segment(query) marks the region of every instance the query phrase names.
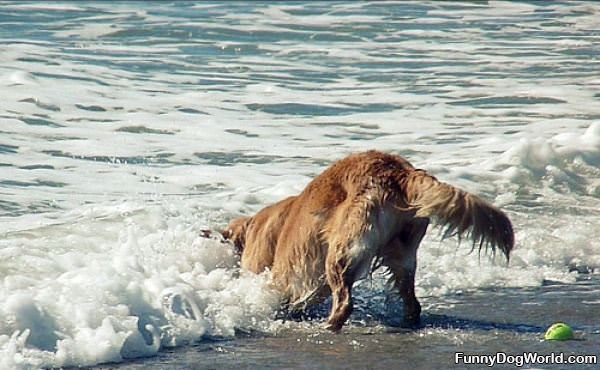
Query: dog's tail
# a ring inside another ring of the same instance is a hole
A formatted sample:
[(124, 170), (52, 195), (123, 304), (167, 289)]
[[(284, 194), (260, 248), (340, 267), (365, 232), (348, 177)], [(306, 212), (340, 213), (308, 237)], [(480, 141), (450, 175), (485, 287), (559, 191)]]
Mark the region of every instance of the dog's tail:
[(497, 247), (502, 251), (508, 262), (510, 253), (514, 246), (514, 232), (509, 218), (499, 209), (480, 198), (474, 195), (439, 181), (434, 177), (421, 170), (415, 170), (406, 175), (403, 187), (405, 191), (406, 201), (411, 208), (416, 209), (416, 217), (430, 217), (446, 228), (443, 234), (443, 238), (456, 235), (460, 238), (467, 235), (473, 242), (472, 251), (477, 245), (480, 252), (483, 246), (491, 248), (493, 254)]

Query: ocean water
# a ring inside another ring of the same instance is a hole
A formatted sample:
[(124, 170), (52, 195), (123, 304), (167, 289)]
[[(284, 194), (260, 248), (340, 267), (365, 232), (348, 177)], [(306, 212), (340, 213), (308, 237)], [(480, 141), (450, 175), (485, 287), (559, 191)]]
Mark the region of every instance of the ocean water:
[[(538, 339), (545, 325), (570, 316), (578, 334), (588, 340), (562, 350), (600, 351), (600, 327), (592, 318), (600, 309), (600, 48), (600, 4), (593, 2), (199, 2), (13, 2), (0, 2), (0, 369), (23, 369), (95, 365), (109, 362), (131, 367), (143, 358), (145, 367), (173, 361), (209, 364), (218, 355), (266, 345), (281, 366), (296, 360), (293, 348), (315, 360), (324, 346), (340, 343), (342, 354), (358, 349), (362, 360), (372, 365), (381, 349), (414, 348), (414, 343), (428, 343), (429, 359), (444, 357), (453, 345), (478, 345), (499, 337), (518, 349), (522, 342), (542, 346)], [(302, 323), (276, 319), (278, 294), (267, 287), (268, 274), (257, 276), (241, 272), (232, 248), (199, 236), (201, 229), (220, 229), (233, 217), (252, 214), (266, 205), (299, 191), (328, 165), (350, 153), (373, 148), (400, 154), (439, 178), (485, 198), (504, 209), (515, 225), (517, 244), (509, 266), (498, 256), (479, 255), (431, 230), (420, 248), (416, 291), (423, 304), (426, 328), (390, 336), (399, 305), (386, 302), (385, 277), (378, 273), (358, 286), (356, 310), (343, 334), (332, 336), (322, 330), (323, 316)], [(477, 303), (461, 312), (480, 318), (469, 324), (435, 315), (460, 314), (461, 301)], [(236, 356), (225, 358), (222, 368), (245, 362)], [(484, 323), (529, 322), (528, 326), (491, 326)], [(506, 311), (505, 306), (529, 305), (537, 310)], [(334, 356), (322, 368), (340, 366), (340, 360)], [(571, 310), (557, 310), (557, 302), (567, 301)], [(365, 334), (374, 332), (379, 339), (364, 340)], [(285, 352), (275, 343), (289, 343)]]

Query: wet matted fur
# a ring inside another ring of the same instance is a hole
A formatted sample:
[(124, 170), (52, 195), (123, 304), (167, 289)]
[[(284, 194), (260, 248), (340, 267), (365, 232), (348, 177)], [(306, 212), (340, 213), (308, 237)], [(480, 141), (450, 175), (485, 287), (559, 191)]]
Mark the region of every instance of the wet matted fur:
[(421, 308), (414, 292), (414, 279), (417, 249), (431, 221), (446, 227), (444, 236), (470, 237), (474, 247), (499, 248), (508, 259), (514, 244), (513, 228), (509, 219), (502, 211), (478, 197), (442, 182), (420, 169), (416, 169), (402, 157), (375, 151), (369, 151), (351, 155), (335, 163), (312, 181), (299, 195), (290, 197), (263, 209), (253, 216), (233, 220), (223, 234), (224, 238), (231, 240), (241, 253), (241, 268), (258, 273), (270, 268), (274, 285), (284, 293), (291, 310), (303, 310), (332, 295), (333, 303), (326, 327), (334, 331), (339, 331), (352, 311), (352, 284), (370, 272), (373, 261), (378, 260), (391, 271), (393, 283), (404, 300), (404, 319), (407, 325), (417, 325), (419, 321)]

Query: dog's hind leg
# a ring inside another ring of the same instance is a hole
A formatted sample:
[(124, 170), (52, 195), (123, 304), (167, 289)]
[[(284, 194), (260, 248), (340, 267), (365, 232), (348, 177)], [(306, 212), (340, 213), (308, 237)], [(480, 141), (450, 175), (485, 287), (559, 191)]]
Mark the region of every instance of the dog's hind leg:
[(325, 261), (325, 276), (332, 295), (332, 308), (327, 323), (327, 328), (335, 332), (339, 331), (353, 310), (352, 293), (352, 287), (355, 281), (365, 277), (372, 265), (372, 261), (376, 254), (380, 241), (379, 230), (370, 223), (373, 202), (370, 196), (363, 196), (354, 198), (338, 208), (330, 223), (326, 228), (326, 234), (327, 255)]
[(338, 332), (350, 315), (353, 309), (352, 296), (351, 289), (354, 281), (349, 277), (348, 265), (347, 261), (341, 260), (331, 260), (329, 255), (326, 267), (326, 275), (327, 281), (331, 290), (332, 300), (332, 307), (330, 315), (327, 322), (326, 328), (334, 332)]
[(421, 306), (415, 295), (414, 283), (416, 266), (417, 249), (426, 232), (429, 221), (427, 218), (418, 218), (405, 226), (403, 230), (382, 250), (383, 264), (389, 268), (392, 274), (392, 281), (394, 285), (399, 291), (404, 303), (404, 312), (403, 325), (411, 327), (419, 326), (420, 321)]

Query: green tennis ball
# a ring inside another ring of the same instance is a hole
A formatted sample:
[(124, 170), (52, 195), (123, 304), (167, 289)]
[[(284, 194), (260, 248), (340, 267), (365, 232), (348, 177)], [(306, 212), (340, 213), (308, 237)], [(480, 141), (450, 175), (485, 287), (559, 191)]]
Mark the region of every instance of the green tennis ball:
[(566, 340), (573, 339), (573, 331), (571, 327), (564, 323), (555, 323), (549, 327), (545, 334), (544, 338), (547, 340)]

